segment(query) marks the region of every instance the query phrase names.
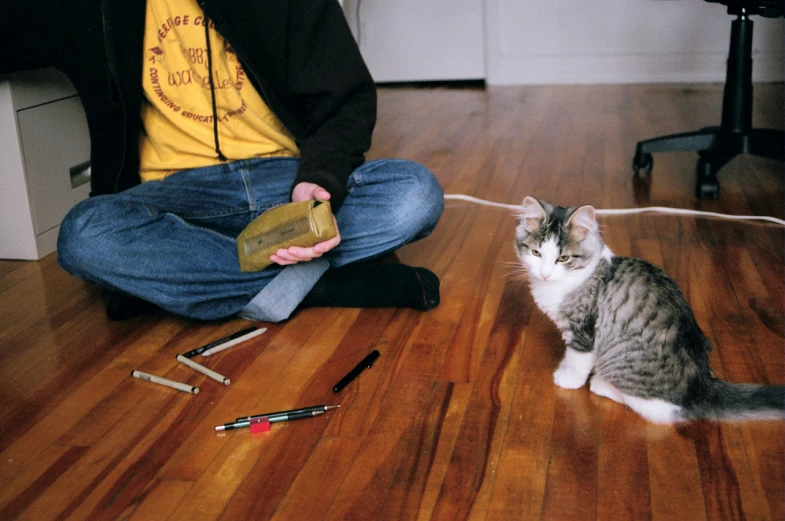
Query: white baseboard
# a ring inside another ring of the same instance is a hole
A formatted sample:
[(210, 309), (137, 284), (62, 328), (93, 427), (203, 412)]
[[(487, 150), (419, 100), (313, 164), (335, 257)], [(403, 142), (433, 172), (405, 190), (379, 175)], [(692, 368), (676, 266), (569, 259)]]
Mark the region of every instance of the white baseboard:
[[(726, 53), (690, 52), (674, 54), (620, 55), (593, 56), (589, 55), (575, 56), (566, 55), (498, 57), (489, 64), (486, 81), (490, 85), (553, 84), (658, 83), (724, 82), (726, 71)], [(778, 82), (785, 80), (785, 70), (783, 54), (774, 52), (758, 52), (753, 58), (753, 82)]]

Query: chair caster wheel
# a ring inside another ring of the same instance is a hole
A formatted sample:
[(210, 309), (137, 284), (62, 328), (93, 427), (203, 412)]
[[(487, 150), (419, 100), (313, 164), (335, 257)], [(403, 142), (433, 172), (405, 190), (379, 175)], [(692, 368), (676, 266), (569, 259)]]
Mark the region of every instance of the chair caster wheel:
[(633, 166), (632, 164), (633, 171), (636, 176), (647, 176), (651, 173), (653, 166), (653, 158), (651, 154), (647, 153), (637, 153), (633, 159)]
[(701, 199), (718, 199), (719, 195), (719, 183), (716, 177), (712, 164), (701, 157), (697, 163), (697, 176), (695, 192), (696, 198)]
[(719, 195), (719, 183), (715, 181), (713, 183), (704, 181), (702, 182), (699, 181), (696, 186), (696, 198), (701, 199), (710, 199), (714, 200), (718, 199)]

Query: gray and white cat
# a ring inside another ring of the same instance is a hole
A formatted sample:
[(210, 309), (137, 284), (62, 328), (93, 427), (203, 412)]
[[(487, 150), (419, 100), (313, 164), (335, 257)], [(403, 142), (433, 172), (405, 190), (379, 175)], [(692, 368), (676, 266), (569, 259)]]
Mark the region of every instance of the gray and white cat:
[(663, 271), (643, 260), (614, 256), (601, 239), (593, 207), (565, 208), (526, 197), (523, 202), (516, 231), (516, 252), (527, 274), (533, 298), (537, 305), (557, 326), (567, 347), (564, 357), (554, 375), (554, 381), (560, 387), (574, 389), (583, 386), (591, 376), (590, 391), (627, 405), (649, 421), (666, 424), (700, 418), (729, 420), (785, 418), (785, 387), (724, 382), (715, 377), (709, 365), (710, 344), (698, 325), (690, 308), (676, 285)]

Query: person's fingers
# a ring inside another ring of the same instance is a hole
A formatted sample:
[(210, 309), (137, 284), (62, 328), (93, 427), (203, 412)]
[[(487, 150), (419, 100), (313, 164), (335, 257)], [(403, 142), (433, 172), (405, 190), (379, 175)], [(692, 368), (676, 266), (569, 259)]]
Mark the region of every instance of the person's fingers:
[(299, 261), (307, 261), (321, 256), (321, 254), (315, 252), (313, 247), (304, 247), (290, 246), (286, 251), (285, 258), (295, 259)]
[(330, 194), (327, 190), (313, 183), (302, 182), (297, 184), (292, 191), (292, 201), (295, 202), (307, 200), (315, 200), (326, 201), (330, 199)]
[(330, 193), (325, 189), (319, 186), (317, 186), (313, 193), (314, 198), (321, 201), (326, 201), (330, 199)]
[(321, 255), (331, 250), (340, 244), (341, 240), (340, 234), (337, 234), (336, 236), (326, 241), (319, 243), (313, 247), (313, 251), (318, 254)]
[(295, 264), (298, 262), (296, 261), (292, 261), (283, 259), (277, 255), (272, 255), (270, 258), (271, 261), (277, 264), (282, 266)]

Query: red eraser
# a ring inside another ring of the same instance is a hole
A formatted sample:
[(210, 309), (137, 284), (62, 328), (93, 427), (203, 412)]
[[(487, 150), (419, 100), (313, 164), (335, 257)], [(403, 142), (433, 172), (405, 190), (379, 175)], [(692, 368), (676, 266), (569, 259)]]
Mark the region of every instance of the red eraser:
[(250, 423), (250, 432), (253, 434), (267, 432), (271, 430), (271, 425), (269, 420), (265, 418), (266, 419), (252, 420)]

